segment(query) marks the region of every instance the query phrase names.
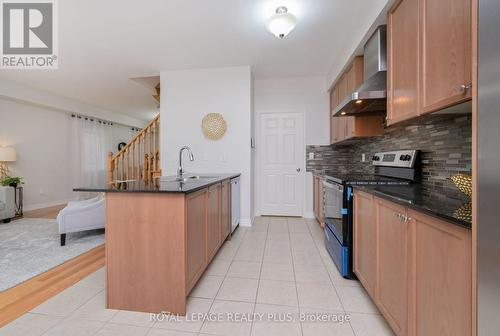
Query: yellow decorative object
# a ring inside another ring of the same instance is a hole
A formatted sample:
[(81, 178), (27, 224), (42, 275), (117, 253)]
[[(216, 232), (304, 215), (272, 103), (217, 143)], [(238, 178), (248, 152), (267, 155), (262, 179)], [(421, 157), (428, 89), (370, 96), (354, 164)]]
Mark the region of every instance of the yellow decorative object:
[(222, 138), (226, 132), (227, 128), (227, 124), (225, 120), (221, 114), (217, 113), (209, 113), (203, 118), (202, 122), (202, 126), (203, 134), (209, 139), (213, 140), (217, 140)]
[(468, 196), (472, 196), (472, 177), (471, 175), (463, 174), (456, 174), (452, 176), (451, 177), (451, 181), (452, 180), (459, 190)]
[(471, 221), (472, 217), (472, 203), (468, 203), (463, 205), (454, 211), (454, 217), (465, 221)]

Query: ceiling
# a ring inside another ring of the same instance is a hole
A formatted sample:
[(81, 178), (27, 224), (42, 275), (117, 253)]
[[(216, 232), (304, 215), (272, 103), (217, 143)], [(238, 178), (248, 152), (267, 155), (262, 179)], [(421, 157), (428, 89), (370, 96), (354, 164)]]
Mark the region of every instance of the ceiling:
[[(325, 76), (335, 67), (345, 62), (385, 5), (387, 0), (166, 0), (132, 1), (128, 0), (59, 0), (59, 69), (48, 71), (0, 71), (0, 78), (10, 80), (81, 101), (115, 112), (146, 120), (152, 118), (159, 110), (146, 81), (132, 79), (158, 75), (163, 70), (251, 65), (255, 78), (270, 78), (319, 75)], [(298, 27), (282, 41), (265, 31), (265, 21), (279, 4), (287, 6), (299, 19)]]

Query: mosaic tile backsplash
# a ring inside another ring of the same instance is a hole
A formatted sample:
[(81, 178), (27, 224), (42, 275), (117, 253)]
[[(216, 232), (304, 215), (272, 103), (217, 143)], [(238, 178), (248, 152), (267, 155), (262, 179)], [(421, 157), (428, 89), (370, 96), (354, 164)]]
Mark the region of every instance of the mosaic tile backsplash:
[[(371, 157), (377, 152), (405, 149), (417, 149), (422, 151), (422, 183), (437, 188), (451, 191), (456, 189), (449, 177), (458, 172), (470, 173), (472, 165), (472, 116), (468, 115), (453, 116), (447, 115), (433, 116), (421, 121), (418, 125), (396, 125), (386, 128), (384, 136), (357, 140), (349, 144), (344, 145), (320, 146), (307, 146), (307, 171), (321, 173), (328, 171), (334, 171), (343, 173), (354, 172), (373, 173), (373, 168), (371, 164)], [(362, 153), (366, 154), (367, 162), (361, 162)], [(315, 158), (309, 159), (309, 152), (314, 152)]]

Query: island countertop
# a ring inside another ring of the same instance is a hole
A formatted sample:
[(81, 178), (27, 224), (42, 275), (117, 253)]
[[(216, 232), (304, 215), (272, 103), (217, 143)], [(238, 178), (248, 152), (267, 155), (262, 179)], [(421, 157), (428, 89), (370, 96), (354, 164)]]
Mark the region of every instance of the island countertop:
[[(240, 173), (227, 174), (198, 174), (190, 173), (185, 175), (187, 181), (175, 181), (176, 176), (167, 176), (161, 177), (154, 182), (149, 184), (135, 181), (117, 181), (113, 184), (109, 184), (97, 186), (82, 187), (74, 188), (73, 191), (78, 192), (95, 192), (118, 193), (192, 193), (218, 183), (225, 180), (235, 178), (240, 176)], [(193, 178), (189, 179), (193, 176), (199, 176), (199, 179)]]

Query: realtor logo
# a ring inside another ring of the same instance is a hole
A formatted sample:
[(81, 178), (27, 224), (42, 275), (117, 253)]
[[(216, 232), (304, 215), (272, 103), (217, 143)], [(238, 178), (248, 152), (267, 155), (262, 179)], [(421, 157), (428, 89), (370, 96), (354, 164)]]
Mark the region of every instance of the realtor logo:
[(1, 69), (57, 69), (58, 64), (57, 51), (57, 29), (56, 4), (55, 0), (32, 0), (28, 2), (16, 0), (0, 0), (2, 24), (1, 25)]

